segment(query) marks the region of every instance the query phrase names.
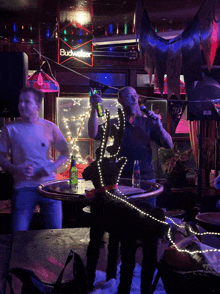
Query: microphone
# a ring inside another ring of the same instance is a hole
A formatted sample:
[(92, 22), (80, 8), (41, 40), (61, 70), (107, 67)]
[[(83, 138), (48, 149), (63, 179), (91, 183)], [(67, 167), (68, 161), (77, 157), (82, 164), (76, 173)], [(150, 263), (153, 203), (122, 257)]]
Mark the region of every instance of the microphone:
[(157, 119), (156, 118), (151, 116), (149, 113), (149, 112), (143, 104), (140, 108), (140, 110), (150, 118), (153, 120)]
[(149, 112), (143, 104), (140, 108), (140, 110), (144, 113), (149, 116)]

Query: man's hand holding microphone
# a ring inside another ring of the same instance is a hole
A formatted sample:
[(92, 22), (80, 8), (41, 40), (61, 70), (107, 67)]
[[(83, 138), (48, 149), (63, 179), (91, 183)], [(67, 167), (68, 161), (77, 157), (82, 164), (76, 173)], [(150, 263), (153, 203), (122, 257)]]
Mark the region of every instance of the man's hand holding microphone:
[(157, 126), (161, 129), (163, 129), (163, 125), (162, 124), (160, 115), (154, 113), (156, 112), (152, 111), (148, 111), (144, 105), (143, 104), (140, 108), (140, 110), (150, 118), (152, 119), (154, 124), (157, 125), (159, 125)]

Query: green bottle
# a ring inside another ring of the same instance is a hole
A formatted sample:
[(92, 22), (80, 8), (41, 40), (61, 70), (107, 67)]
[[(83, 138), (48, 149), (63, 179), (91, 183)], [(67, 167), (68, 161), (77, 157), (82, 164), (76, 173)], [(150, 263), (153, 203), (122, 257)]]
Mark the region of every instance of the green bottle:
[(74, 156), (72, 156), (71, 159), (71, 164), (69, 172), (70, 188), (72, 191), (76, 191), (78, 187), (78, 171), (76, 165), (76, 161)]

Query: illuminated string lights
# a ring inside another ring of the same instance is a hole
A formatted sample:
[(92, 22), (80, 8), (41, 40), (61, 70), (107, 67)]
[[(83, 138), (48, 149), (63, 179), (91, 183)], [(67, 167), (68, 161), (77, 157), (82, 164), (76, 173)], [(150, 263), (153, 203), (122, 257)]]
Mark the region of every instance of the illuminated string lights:
[[(174, 241), (173, 241), (171, 232), (171, 228), (169, 228), (168, 231), (168, 237), (173, 246), (175, 247), (178, 252), (180, 252), (187, 253), (191, 255), (204, 253), (213, 252), (220, 252), (220, 249), (215, 248), (211, 249), (199, 250), (190, 251), (186, 249), (180, 249)], [(219, 235), (218, 233), (210, 232), (206, 232), (207, 234), (212, 235)], [(192, 230), (190, 231), (194, 233), (193, 234), (197, 235), (201, 235), (204, 233), (200, 233), (194, 232)]]
[[(74, 155), (77, 157), (77, 161), (84, 164), (87, 164), (87, 161), (83, 159), (83, 158), (79, 150), (79, 146), (77, 145), (78, 139), (81, 135), (81, 132), (84, 127), (85, 120), (90, 116), (90, 112), (91, 110), (90, 109), (85, 112), (85, 113), (75, 117), (70, 118), (72, 119), (64, 118), (63, 117), (63, 122), (66, 129), (66, 137), (68, 142), (70, 143), (71, 147), (70, 153), (70, 157), (67, 161), (65, 165), (66, 169), (70, 163), (71, 159), (71, 156)], [(79, 121), (80, 123), (76, 133), (76, 137), (73, 137), (73, 136), (68, 123), (74, 121)]]
[[(187, 253), (191, 255), (193, 255), (199, 253), (216, 252), (220, 252), (220, 249), (213, 248), (213, 249), (198, 250), (190, 251), (186, 249), (180, 249), (174, 241), (173, 241), (171, 232), (171, 228), (167, 222), (166, 220), (170, 220), (174, 225), (180, 228), (185, 229), (185, 225), (183, 224), (180, 225), (175, 222), (172, 218), (168, 217), (165, 216), (165, 221), (156, 218), (148, 213), (147, 213), (136, 206), (130, 203), (127, 197), (118, 189), (117, 190), (121, 195), (120, 197), (112, 193), (107, 190), (105, 192), (112, 197), (127, 204), (130, 208), (134, 209), (140, 213), (141, 215), (146, 216), (164, 225), (169, 226), (167, 235), (169, 240), (173, 246), (175, 246), (176, 250), (180, 252)], [(106, 135), (107, 125), (107, 121), (102, 128), (103, 132), (102, 133), (100, 156), (99, 161), (98, 159), (97, 164), (99, 175), (101, 187), (105, 186), (102, 175), (101, 166), (104, 156), (104, 150), (106, 146)], [(220, 233), (210, 232), (204, 232), (202, 233), (194, 232), (192, 228), (189, 225), (189, 229), (192, 234), (201, 236), (204, 235), (220, 235)], [(119, 174), (117, 182), (117, 185), (120, 179), (121, 173), (125, 164), (127, 159), (125, 161), (125, 162), (121, 168)], [(118, 161), (126, 159), (124, 157), (120, 157)], [(124, 123), (123, 128), (125, 127), (125, 119), (123, 123)], [(120, 147), (119, 146), (117, 153), (115, 154), (118, 154)], [(123, 116), (124, 114), (122, 110)], [(121, 197), (122, 195), (124, 198)], [(109, 156), (112, 157), (114, 156)]]
[[(178, 252), (188, 253), (188, 254), (192, 255), (200, 253), (200, 254), (204, 253), (213, 252), (220, 252), (220, 249), (214, 248), (202, 250), (198, 250), (190, 251), (186, 249), (180, 249), (174, 241), (173, 242), (171, 231), (171, 227), (169, 227), (167, 235), (169, 240), (174, 247), (175, 247)], [(109, 195), (125, 203), (129, 206), (137, 211), (141, 214), (150, 218), (162, 224), (165, 224), (166, 226), (170, 226), (169, 225), (166, 221), (162, 221), (143, 211), (134, 205), (129, 202), (127, 200), (117, 196), (108, 191), (105, 192), (109, 194)], [(200, 233), (193, 231), (189, 226), (189, 229), (192, 234), (199, 235), (220, 235), (220, 233), (212, 232), (208, 232)], [(167, 219), (168, 219), (173, 222), (173, 224), (179, 227), (184, 228), (185, 228), (185, 225), (179, 225), (172, 219), (168, 217), (164, 217)], [(125, 196), (122, 192), (121, 194), (124, 196)], [(120, 192), (120, 191), (118, 188), (117, 190)]]
[[(107, 127), (108, 123), (108, 121), (106, 121), (104, 125), (103, 127), (102, 125), (102, 130), (103, 130), (102, 134), (101, 145), (100, 156), (98, 162), (97, 160), (97, 164), (99, 175), (101, 187), (105, 187), (102, 175), (101, 165), (104, 155), (104, 151), (107, 143), (106, 132)], [(109, 112), (107, 109), (106, 114), (107, 119), (109, 116)]]
[(73, 98), (72, 100), (73, 102), (73, 106), (76, 105), (80, 105), (78, 106), (82, 105), (80, 103), (82, 99), (77, 98)]
[[(165, 217), (166, 221), (162, 221), (145, 212), (129, 202), (128, 197), (123, 194), (118, 188), (116, 192), (120, 193), (120, 197), (108, 191), (105, 192), (112, 197), (116, 199), (125, 203), (131, 208), (139, 212), (141, 215), (149, 217), (153, 220), (165, 225), (169, 227), (167, 236), (171, 244), (175, 246), (176, 250), (180, 252), (187, 253), (191, 255), (195, 254), (200, 253), (200, 254), (210, 252), (220, 252), (220, 249), (212, 248), (211, 249), (199, 250), (190, 251), (186, 249), (180, 249), (177, 245), (172, 239), (171, 228), (167, 222), (168, 219), (173, 225), (182, 229), (186, 229), (184, 224), (177, 224), (173, 219), (169, 217)], [(74, 153), (78, 157), (78, 161), (86, 164), (87, 162), (84, 161), (79, 151), (79, 147), (77, 144), (78, 139), (81, 134), (81, 131), (85, 122), (85, 119), (90, 116), (90, 112), (91, 110), (89, 106), (88, 109), (84, 114), (74, 117), (70, 119), (64, 118), (63, 119), (64, 124), (67, 130), (67, 138), (71, 145), (72, 143), (71, 149), (70, 156)], [(100, 156), (99, 161), (98, 159), (97, 164), (99, 175), (101, 188), (105, 186), (102, 174), (102, 162), (104, 157), (105, 148), (107, 143), (105, 139), (107, 127), (107, 123), (106, 121), (102, 127), (103, 132), (102, 133)], [(78, 128), (76, 137), (73, 137), (68, 124), (68, 123), (72, 121), (81, 121), (81, 122)], [(215, 235), (219, 236), (220, 234), (215, 232), (205, 232), (201, 233), (195, 232), (190, 226), (189, 228), (190, 232), (196, 236), (209, 235)], [(124, 163), (120, 169), (117, 181), (118, 185), (121, 175), (121, 173), (127, 161), (126, 157), (122, 157), (117, 160), (119, 161), (124, 160)], [(120, 148), (119, 146), (116, 154), (109, 156), (105, 157), (113, 157), (118, 155)], [(117, 115), (119, 126), (116, 126), (118, 130), (120, 126), (119, 116)], [(125, 126), (125, 119), (122, 120), (124, 124), (123, 129)], [(68, 160), (67, 167), (70, 163), (70, 160)], [(123, 117), (124, 119), (124, 114), (122, 110)]]
[[(190, 251), (186, 249), (180, 249), (177, 245), (172, 239), (171, 228), (167, 222), (168, 219), (173, 225), (182, 229), (186, 229), (184, 224), (178, 224), (171, 218), (165, 217), (166, 221), (162, 221), (145, 212), (129, 202), (128, 198), (118, 189), (116, 190), (121, 194), (120, 197), (108, 191), (106, 193), (118, 200), (123, 202), (131, 208), (139, 212), (141, 215), (146, 216), (164, 225), (169, 226), (168, 233), (168, 238), (171, 243), (175, 246), (176, 250), (193, 255), (194, 254), (199, 253), (216, 252), (220, 252), (220, 249), (212, 248), (214, 249), (198, 250)], [(88, 107), (89, 109), (82, 115), (77, 116), (70, 119), (64, 118), (63, 119), (64, 124), (67, 130), (67, 137), (68, 141), (72, 144), (71, 148), (70, 157), (73, 153), (73, 151), (76, 152), (76, 158), (77, 156), (79, 161), (86, 163), (83, 159), (79, 151), (79, 147), (77, 144), (78, 139), (81, 134), (81, 131), (85, 122), (85, 119), (90, 116), (90, 111), (92, 110)], [(105, 148), (107, 143), (105, 139), (107, 127), (107, 123), (106, 121), (102, 127), (102, 135), (100, 157), (97, 163), (101, 187), (105, 186), (102, 175), (102, 162), (104, 157)], [(68, 124), (68, 123), (72, 121), (81, 121), (81, 122), (77, 130), (77, 134), (75, 138), (73, 137)], [(190, 226), (189, 229), (192, 234), (200, 236), (205, 235), (215, 235), (219, 236), (220, 233), (212, 232), (204, 232), (202, 233), (194, 232)], [(117, 160), (119, 161), (123, 160), (125, 161), (120, 170), (118, 176), (117, 183), (118, 185), (121, 175), (121, 173), (127, 161), (126, 157), (122, 157)], [(108, 157), (113, 157), (118, 155), (120, 148), (119, 146), (116, 154), (112, 156), (105, 156)], [(116, 128), (119, 129), (120, 125), (119, 118), (117, 114), (119, 124)], [(125, 124), (125, 118), (122, 122)], [(122, 110), (123, 118), (124, 118), (124, 114)], [(70, 159), (69, 162), (67, 165), (70, 163)], [(123, 128), (126, 126), (124, 125)]]
[[(106, 157), (112, 158), (116, 158), (119, 153), (120, 149), (120, 147), (119, 145), (117, 152), (114, 154)], [(118, 127), (115, 123), (114, 125), (117, 130), (121, 129), (120, 128), (120, 122), (119, 115), (117, 115), (118, 123)], [(122, 109), (123, 121), (123, 132), (125, 128), (125, 117), (124, 112)], [(121, 176), (122, 169), (120, 170), (120, 174)], [(123, 166), (124, 168), (125, 163)], [(119, 176), (118, 181), (120, 178)], [(127, 158), (126, 161), (127, 163)]]
[[(87, 162), (82, 156), (80, 152), (80, 148), (78, 144), (77, 145), (78, 140), (81, 135), (81, 132), (84, 128), (86, 118), (89, 118), (91, 110), (90, 104), (88, 99), (88, 104), (85, 108), (86, 110), (83, 114), (69, 118), (63, 117), (62, 121), (66, 130), (66, 134), (65, 137), (69, 143), (71, 147), (70, 153), (70, 157), (64, 165), (66, 169), (69, 165), (71, 161), (71, 157), (72, 155), (76, 156), (77, 163), (87, 164)], [(64, 112), (68, 112), (68, 107), (71, 105), (75, 106), (76, 105), (82, 106), (81, 105), (82, 98), (73, 98), (71, 103), (68, 104), (67, 108), (62, 109)], [(77, 127), (76, 133), (78, 133), (74, 136), (71, 131), (70, 124), (71, 122), (75, 122), (75, 127)], [(104, 115), (101, 119), (103, 124), (106, 120), (106, 115)], [(117, 115), (113, 116), (111, 116), (111, 119), (117, 118), (119, 116)], [(113, 141), (111, 137), (108, 141)]]
[[(220, 252), (220, 249), (211, 249), (203, 251), (193, 251), (183, 250), (179, 248), (178, 247), (174, 242), (172, 239), (170, 232), (171, 232), (171, 228), (169, 228), (168, 233), (168, 237), (170, 241), (175, 247), (179, 252), (186, 252), (190, 254), (194, 254), (196, 252), (200, 253), (216, 251)], [(135, 209), (144, 215), (151, 217), (156, 221), (157, 221), (161, 222), (161, 221), (151, 216), (143, 211), (142, 211), (135, 206), (126, 201), (119, 197), (113, 194), (108, 191), (106, 191), (110, 196), (115, 197), (120, 201), (124, 201), (125, 202), (133, 208)], [(46, 60), (49, 60), (60, 66), (85, 78), (86, 79), (90, 79), (90, 78), (63, 65), (59, 64), (53, 60), (47, 57), (42, 55)], [(212, 232), (207, 232), (201, 233), (195, 232), (192, 230), (190, 230), (192, 234), (199, 235), (215, 235), (219, 236), (220, 234), (220, 233)], [(79, 117), (74, 117), (76, 118), (68, 119), (64, 118), (63, 120), (66, 124), (66, 127), (70, 133), (68, 134), (72, 140), (71, 134), (71, 130), (70, 132), (67, 122), (75, 119), (75, 120)], [(180, 228), (185, 228), (185, 225), (181, 225), (177, 224), (174, 220), (168, 217), (164, 217), (169, 220), (176, 226)], [(200, 103), (205, 101), (185, 101), (188, 103)], [(117, 90), (119, 90), (117, 88), (110, 86), (107, 87)], [(154, 99), (159, 100), (163, 99), (161, 98), (153, 97), (155, 98)], [(206, 100), (206, 102), (211, 101), (209, 102), (214, 102), (214, 100)], [(89, 115), (90, 111), (86, 112), (89, 117)], [(119, 105), (117, 101), (115, 107)], [(140, 95), (143, 97), (147, 98), (147, 96)], [(123, 168), (119, 171), (121, 176), (121, 172)], [(124, 194), (119, 191), (119, 188), (118, 190), (122, 195)], [(168, 225), (167, 222), (163, 222), (167, 225)], [(56, 32), (56, 37), (58, 37), (57, 33)], [(171, 100), (174, 101), (180, 101), (178, 100)], [(102, 181), (102, 187), (103, 185), (103, 179)], [(100, 174), (102, 178), (102, 174), (100, 173)], [(100, 167), (100, 161), (98, 164), (99, 164)], [(121, 177), (119, 175), (119, 180), (120, 178)], [(77, 138), (73, 138), (76, 139), (77, 142)], [(118, 160), (122, 160), (122, 157), (121, 159)], [(5, 28), (6, 30), (6, 25)], [(70, 159), (69, 162), (70, 164)]]
[[(116, 183), (118, 184), (121, 176), (122, 171), (124, 167), (127, 162), (127, 158), (126, 157), (122, 157), (117, 161), (120, 161), (124, 159), (125, 159), (125, 161), (121, 168), (119, 172), (118, 178)], [(119, 189), (118, 190), (122, 195), (122, 196), (126, 197)]]

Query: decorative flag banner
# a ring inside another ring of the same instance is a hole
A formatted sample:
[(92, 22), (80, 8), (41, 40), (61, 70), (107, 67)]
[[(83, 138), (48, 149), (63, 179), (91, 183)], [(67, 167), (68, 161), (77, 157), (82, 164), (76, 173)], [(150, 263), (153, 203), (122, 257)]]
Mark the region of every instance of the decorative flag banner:
[(59, 84), (42, 70), (38, 70), (40, 71), (37, 71), (33, 74), (27, 79), (27, 85), (35, 88), (42, 91), (43, 92), (59, 92)]
[(175, 130), (184, 112), (187, 102), (188, 101), (183, 101), (179, 100), (179, 101), (174, 100), (176, 101), (169, 100), (168, 102), (168, 106), (170, 111), (172, 120), (174, 122)]
[(220, 99), (215, 99), (217, 100), (213, 100), (212, 102), (219, 116), (220, 116)]

